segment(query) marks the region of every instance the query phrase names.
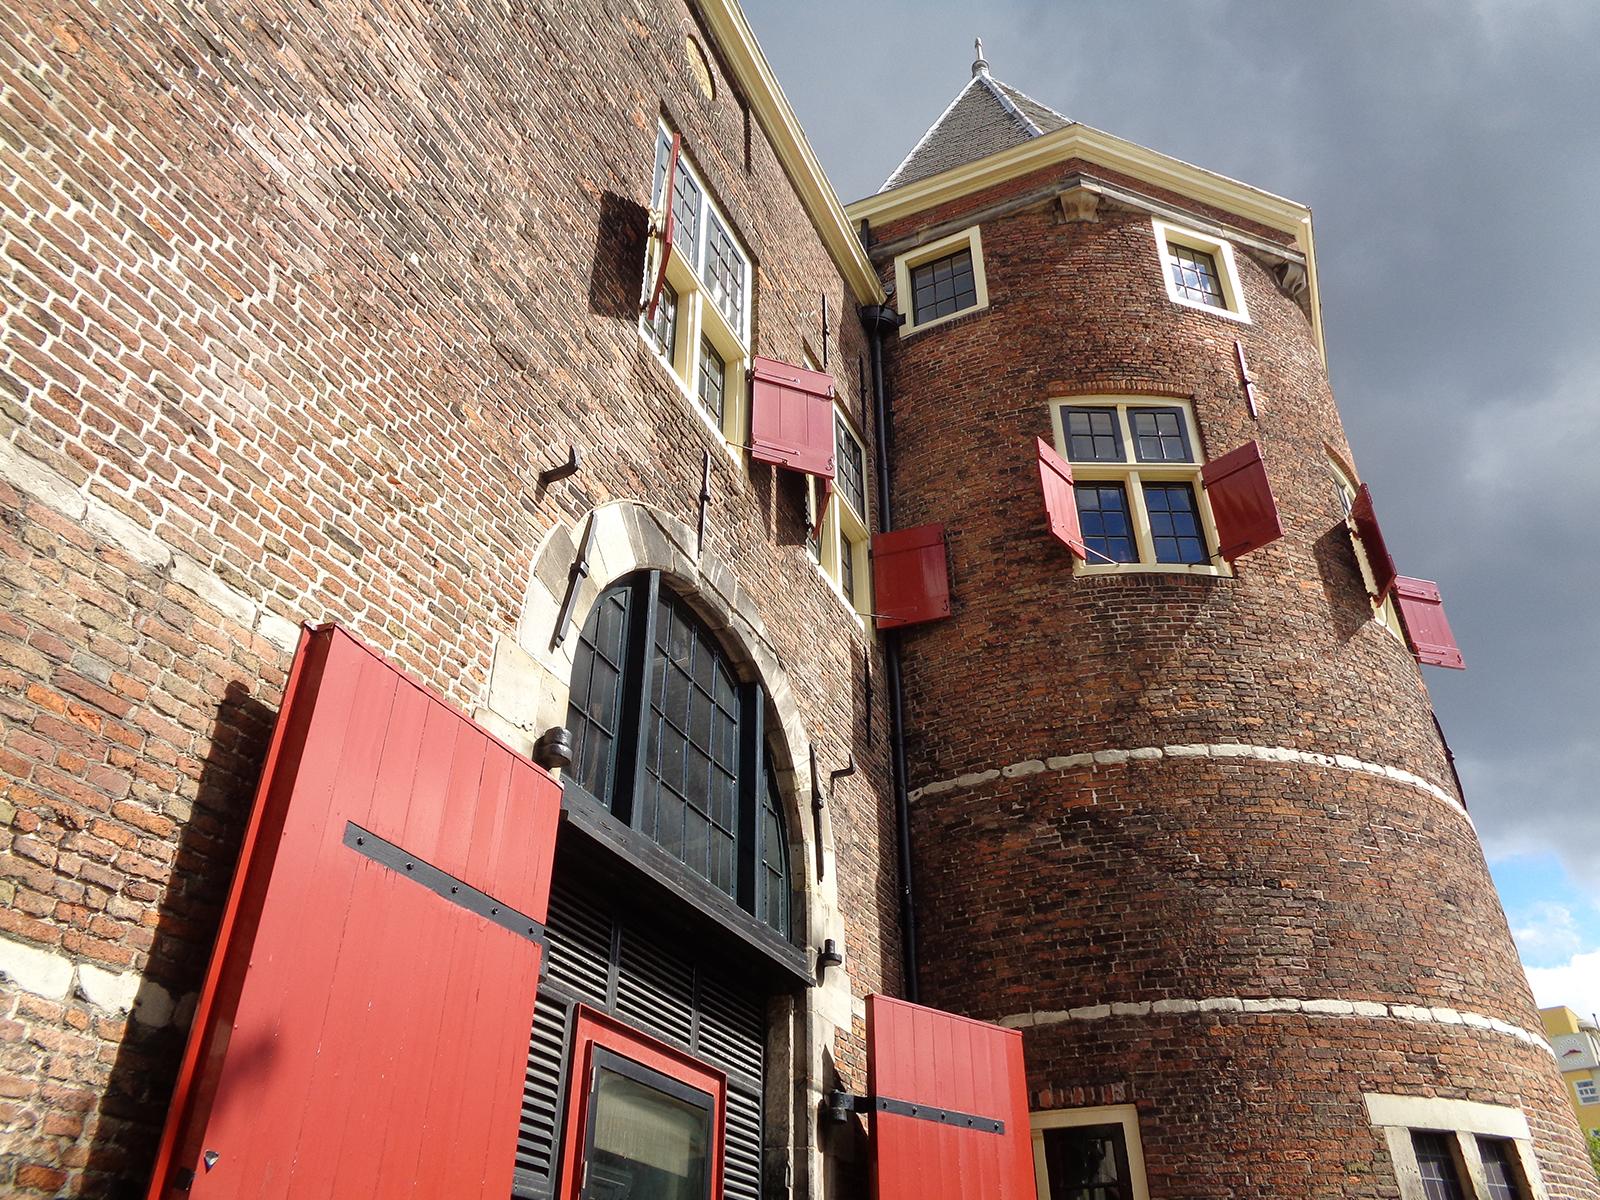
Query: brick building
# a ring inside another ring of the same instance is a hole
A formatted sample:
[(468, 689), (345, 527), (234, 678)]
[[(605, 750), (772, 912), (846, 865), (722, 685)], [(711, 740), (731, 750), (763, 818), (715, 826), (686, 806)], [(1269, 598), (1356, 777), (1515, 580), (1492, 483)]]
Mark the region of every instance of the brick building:
[(984, 63), (881, 193), (843, 210), (731, 0), (591, 1), (564, 6), (23, 5), (0, 18), (0, 225), (4, 231), (0, 797), (0, 1183), (14, 1195), (595, 1195), (864, 1196), (1005, 1195), (1062, 1196), (1596, 1196), (1416, 665), (1454, 656), (1435, 592), (1392, 571), (1326, 386), (1308, 210), (1079, 125), (992, 79)]

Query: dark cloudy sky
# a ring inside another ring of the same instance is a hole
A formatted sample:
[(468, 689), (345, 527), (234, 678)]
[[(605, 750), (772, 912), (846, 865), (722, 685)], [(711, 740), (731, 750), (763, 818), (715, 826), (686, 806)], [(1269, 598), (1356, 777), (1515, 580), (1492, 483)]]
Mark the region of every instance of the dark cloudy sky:
[(1072, 118), (1312, 206), (1331, 372), (1350, 440), (1402, 573), (1439, 580), (1469, 671), (1424, 671), (1540, 1002), (1600, 1011), (1600, 415), (1600, 2), (1596, 0), (1076, 0), (1073, 4), (744, 0), (747, 16), (843, 201), (873, 192), (969, 78), (973, 36), (982, 36), (993, 74)]

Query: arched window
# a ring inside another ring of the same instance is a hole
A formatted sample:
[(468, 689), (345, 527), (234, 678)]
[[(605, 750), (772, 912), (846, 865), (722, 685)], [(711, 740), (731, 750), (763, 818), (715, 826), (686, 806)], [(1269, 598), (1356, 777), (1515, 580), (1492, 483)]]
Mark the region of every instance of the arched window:
[(658, 572), (639, 572), (616, 583), (601, 595), (583, 626), (575, 653), (567, 724), (573, 735), (574, 757), (566, 782), (661, 847), (692, 872), (788, 940), (792, 921), (787, 843), (775, 769), (762, 732), (764, 697), (759, 685), (742, 683), (716, 637), (684, 601), (662, 585)]

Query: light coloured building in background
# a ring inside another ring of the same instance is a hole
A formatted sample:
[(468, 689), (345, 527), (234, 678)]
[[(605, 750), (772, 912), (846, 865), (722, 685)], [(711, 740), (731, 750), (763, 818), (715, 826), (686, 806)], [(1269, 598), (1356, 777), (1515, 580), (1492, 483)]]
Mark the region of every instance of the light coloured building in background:
[(1539, 1010), (1541, 1019), (1555, 1053), (1581, 1127), (1587, 1135), (1600, 1134), (1600, 1025), (1592, 1018), (1582, 1018), (1570, 1008), (1558, 1006)]

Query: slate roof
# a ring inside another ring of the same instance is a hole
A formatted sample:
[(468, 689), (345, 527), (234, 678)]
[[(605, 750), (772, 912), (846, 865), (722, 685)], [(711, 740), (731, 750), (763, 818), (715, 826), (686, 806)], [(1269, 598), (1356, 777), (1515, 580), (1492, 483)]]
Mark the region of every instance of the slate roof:
[(1072, 123), (1069, 119), (1005, 83), (993, 79), (980, 60), (972, 78), (880, 188), (879, 194), (1007, 149)]

